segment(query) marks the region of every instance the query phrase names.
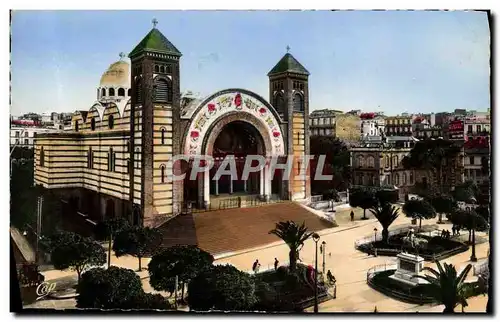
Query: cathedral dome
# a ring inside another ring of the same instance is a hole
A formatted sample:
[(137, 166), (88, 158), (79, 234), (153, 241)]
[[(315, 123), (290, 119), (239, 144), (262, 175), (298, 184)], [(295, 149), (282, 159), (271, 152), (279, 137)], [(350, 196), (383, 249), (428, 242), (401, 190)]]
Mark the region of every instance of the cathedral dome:
[(130, 87), (130, 63), (120, 60), (110, 65), (109, 67), (103, 74), (100, 81), (100, 87), (113, 87), (117, 86)]

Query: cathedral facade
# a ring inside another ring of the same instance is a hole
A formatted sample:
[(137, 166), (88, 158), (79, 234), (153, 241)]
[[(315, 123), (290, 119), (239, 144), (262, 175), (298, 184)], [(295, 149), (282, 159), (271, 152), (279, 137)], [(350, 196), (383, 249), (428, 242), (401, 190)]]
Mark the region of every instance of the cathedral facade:
[[(60, 197), (66, 208), (98, 221), (107, 217), (124, 216), (136, 225), (157, 226), (181, 212), (187, 201), (197, 208), (209, 209), (213, 199), (228, 195), (254, 195), (263, 199), (300, 200), (310, 196), (310, 178), (297, 178), (301, 165), (299, 156), (309, 155), (309, 109), (308, 72), (290, 53), (286, 53), (269, 73), (269, 101), (248, 90), (236, 88), (222, 90), (202, 99), (180, 94), (180, 65), (181, 53), (155, 26), (129, 54), (130, 64), (122, 59), (111, 65), (103, 75), (97, 91), (97, 100), (88, 111), (78, 111), (73, 114), (71, 131), (38, 135), (35, 140), (35, 183), (43, 194), (49, 192)], [(269, 172), (269, 161), (259, 173), (252, 173), (246, 180), (223, 175), (218, 181), (212, 178), (221, 161), (228, 155), (233, 156), (240, 174), (247, 155), (260, 155), (266, 158), (294, 156), (292, 176), (285, 179), (279, 171), (272, 177)], [(190, 172), (199, 155), (208, 155), (214, 159), (214, 167), (190, 180)], [(172, 172), (186, 173), (186, 180), (167, 181), (167, 174)], [(181, 154), (186, 156), (186, 160), (168, 164), (173, 157)]]

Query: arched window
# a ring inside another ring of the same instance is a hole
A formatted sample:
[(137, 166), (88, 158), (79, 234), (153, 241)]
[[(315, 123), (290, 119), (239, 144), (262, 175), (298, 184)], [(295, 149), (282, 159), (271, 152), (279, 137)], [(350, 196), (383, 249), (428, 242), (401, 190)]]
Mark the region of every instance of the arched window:
[(115, 96), (115, 89), (114, 88), (110, 88), (109, 91), (109, 96)]
[(109, 115), (108, 120), (108, 125), (109, 129), (113, 129), (114, 127), (114, 117), (113, 115)]
[(374, 158), (373, 156), (369, 156), (367, 160), (368, 166), (368, 167), (373, 168), (374, 166)]
[(41, 147), (40, 154), (40, 158), (39, 165), (42, 167), (44, 167), (45, 153), (43, 147)]
[(109, 150), (108, 155), (108, 171), (114, 171), (114, 154), (112, 146)]
[(406, 185), (407, 183), (407, 174), (405, 173), (403, 173), (403, 185)]
[(74, 127), (76, 132), (80, 131), (79, 130), (79, 123), (77, 119), (75, 122), (75, 126)]
[(293, 103), (293, 108), (294, 112), (304, 112), (304, 101), (302, 95), (301, 95), (298, 93), (297, 92), (294, 96)]
[(278, 92), (275, 96), (274, 105), (279, 115), (285, 114), (285, 104), (283, 96), (284, 95), (280, 92)]
[(87, 156), (87, 168), (92, 169), (93, 167), (93, 156), (92, 147), (89, 147), (88, 153)]
[(161, 183), (165, 183), (165, 166), (163, 165), (162, 164), (160, 168), (161, 170)]
[(169, 65), (167, 65), (165, 71), (166, 73), (171, 74), (172, 72), (171, 66)]
[(160, 73), (165, 73), (165, 68), (166, 67), (162, 66), (160, 68)]
[(394, 183), (395, 185), (399, 185), (399, 175), (400, 174), (396, 173), (394, 179)]
[(158, 73), (159, 71), (159, 66), (157, 65), (155, 65), (154, 68), (155, 73)]
[(96, 127), (96, 125), (95, 118), (91, 118), (91, 130), (94, 131)]
[(169, 83), (166, 79), (162, 78), (158, 78), (160, 79), (155, 80), (155, 92), (154, 99), (159, 102), (170, 102), (171, 100), (171, 87)]
[(122, 96), (121, 97), (125, 96), (125, 89), (123, 88), (119, 88), (118, 91), (118, 96)]
[(130, 98), (131, 94), (131, 89), (128, 89), (127, 97), (128, 95)]
[(393, 166), (394, 168), (398, 167), (399, 163), (399, 158), (396, 154), (394, 157), (393, 155)]
[(364, 158), (363, 156), (359, 156), (358, 159), (358, 166), (360, 167), (364, 167), (365, 165)]
[(143, 100), (142, 93), (142, 80), (139, 79), (136, 84), (135, 90), (136, 98), (136, 103), (142, 103), (142, 98)]
[(102, 88), (101, 91), (101, 97), (105, 97), (106, 96), (106, 92), (105, 88)]
[(161, 130), (161, 143), (164, 144), (165, 144), (165, 134), (166, 130), (167, 129), (163, 128)]

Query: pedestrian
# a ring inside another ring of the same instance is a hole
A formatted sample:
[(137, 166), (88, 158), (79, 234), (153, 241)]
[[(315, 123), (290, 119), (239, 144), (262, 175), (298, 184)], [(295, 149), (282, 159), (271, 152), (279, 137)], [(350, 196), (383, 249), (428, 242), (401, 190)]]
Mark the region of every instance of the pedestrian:
[(351, 209), (350, 215), (351, 221), (354, 221), (354, 213)]
[(278, 262), (277, 258), (275, 258), (274, 265), (275, 270), (277, 270), (277, 269), (279, 265), (279, 260)]
[(258, 273), (259, 268), (260, 266), (260, 264), (257, 258), (256, 260), (253, 264), (252, 269), (254, 272), (254, 273)]
[(328, 282), (333, 285), (336, 283), (336, 280), (334, 276), (333, 275), (330, 270), (328, 270), (327, 275)]
[(441, 233), (441, 238), (445, 238), (446, 234), (446, 231), (443, 229)]
[(454, 237), (456, 234), (456, 229), (455, 225), (452, 226), (452, 231)]

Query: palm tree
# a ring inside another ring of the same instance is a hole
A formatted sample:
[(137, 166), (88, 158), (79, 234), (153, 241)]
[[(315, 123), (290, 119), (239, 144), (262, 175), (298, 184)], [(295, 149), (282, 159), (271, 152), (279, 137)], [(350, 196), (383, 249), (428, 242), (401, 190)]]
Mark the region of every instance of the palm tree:
[(382, 233), (382, 239), (384, 243), (388, 243), (389, 233), (388, 229), (391, 224), (398, 218), (399, 214), (399, 209), (389, 203), (379, 203), (378, 205), (370, 209), (370, 210), (379, 222), (383, 228)]
[(467, 295), (470, 290), (470, 286), (466, 283), (464, 283), (465, 278), (472, 268), (472, 264), (468, 264), (462, 272), (458, 276), (454, 265), (450, 264), (444, 263), (444, 267), (436, 260), (438, 271), (429, 267), (424, 267), (423, 271), (430, 271), (434, 276), (425, 274), (425, 276), (417, 275), (413, 276), (426, 280), (429, 284), (422, 284), (424, 291), (428, 296), (433, 297), (435, 301), (445, 306), (443, 313), (453, 313), (455, 308), (458, 304), (462, 304), (462, 308), (468, 306), (466, 299)]
[(299, 260), (299, 251), (303, 246), (305, 241), (312, 236), (313, 233), (307, 232), (307, 228), (304, 222), (300, 225), (292, 221), (287, 221), (285, 222), (280, 222), (276, 224), (276, 228), (270, 231), (269, 234), (273, 234), (277, 236), (283, 240), (287, 244), (290, 249), (289, 256), (289, 266), (290, 272), (295, 272), (297, 260)]

